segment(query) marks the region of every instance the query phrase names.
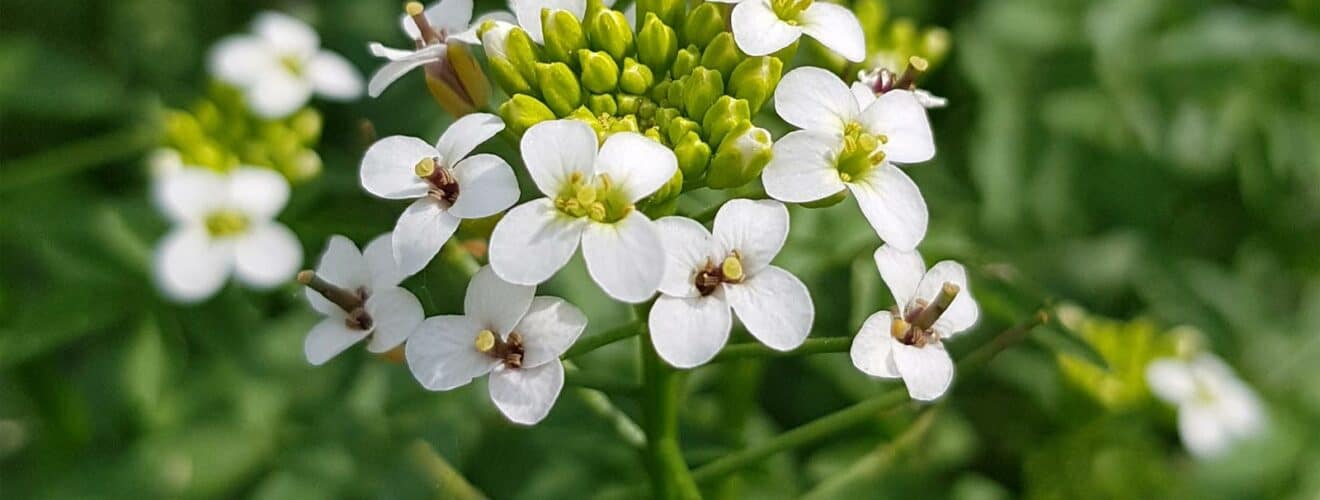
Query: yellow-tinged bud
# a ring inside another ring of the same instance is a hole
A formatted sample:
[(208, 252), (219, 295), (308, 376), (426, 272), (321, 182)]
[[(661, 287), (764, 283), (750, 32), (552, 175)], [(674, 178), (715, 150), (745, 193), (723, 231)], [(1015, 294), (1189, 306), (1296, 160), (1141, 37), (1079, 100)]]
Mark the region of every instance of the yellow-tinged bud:
[(773, 57), (762, 56), (750, 58), (738, 64), (733, 71), (728, 80), (728, 93), (732, 96), (747, 100), (753, 113), (757, 112), (773, 93), (782, 75), (783, 61)]
[(609, 55), (617, 61), (622, 61), (626, 56), (635, 52), (635, 42), (633, 30), (622, 13), (618, 11), (605, 9), (592, 16), (589, 28), (590, 42), (591, 47)]
[(677, 78), (689, 75), (693, 69), (700, 65), (701, 53), (700, 49), (694, 45), (692, 45), (678, 51), (670, 70), (672, 78)]
[(722, 32), (714, 38), (702, 53), (701, 62), (702, 66), (719, 71), (723, 75), (731, 75), (736, 66), (744, 60), (746, 56), (738, 49), (731, 32)]
[(556, 119), (555, 114), (541, 101), (525, 94), (518, 94), (513, 96), (498, 108), (498, 113), (501, 117), (510, 131), (519, 137), (530, 127), (541, 122)]
[(619, 87), (625, 92), (632, 94), (641, 95), (646, 93), (650, 88), (654, 82), (654, 75), (651, 69), (631, 58), (625, 58), (622, 73), (619, 79)]
[(724, 94), (724, 82), (721, 74), (718, 70), (696, 67), (688, 77), (683, 90), (683, 103), (688, 116), (703, 117), (706, 112), (717, 99)]
[(619, 66), (612, 57), (603, 52), (593, 52), (589, 50), (583, 49), (578, 52), (579, 65), (582, 85), (592, 92), (597, 93), (605, 93), (614, 91), (619, 81)]
[(705, 2), (694, 8), (688, 13), (684, 28), (684, 41), (704, 48), (719, 34), (725, 32), (725, 20), (718, 3)]
[(552, 63), (537, 63), (536, 68), (538, 85), (544, 102), (557, 116), (562, 117), (569, 115), (583, 103), (582, 92), (577, 77), (567, 64), (560, 62)]
[(495, 346), (495, 333), (488, 329), (482, 329), (477, 335), (474, 342), (474, 346), (479, 352), (486, 353), (490, 352)]
[(674, 30), (653, 13), (647, 13), (642, 24), (637, 36), (637, 49), (639, 61), (648, 66), (656, 73), (662, 73), (669, 69), (678, 51), (678, 37)]
[(586, 37), (580, 22), (573, 14), (566, 10), (558, 9), (543, 9), (541, 13), (543, 30), (545, 54), (552, 60), (576, 66), (577, 62), (577, 52), (587, 46)]

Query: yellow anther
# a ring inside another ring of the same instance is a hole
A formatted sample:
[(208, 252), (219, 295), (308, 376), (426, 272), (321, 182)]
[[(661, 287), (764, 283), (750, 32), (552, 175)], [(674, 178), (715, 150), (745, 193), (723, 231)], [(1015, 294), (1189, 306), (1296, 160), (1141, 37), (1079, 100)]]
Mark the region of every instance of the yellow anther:
[(891, 336), (897, 339), (903, 339), (910, 328), (911, 325), (902, 319), (896, 317), (891, 324)]
[(580, 183), (583, 179), (583, 173), (579, 171), (575, 171), (570, 174), (569, 182), (575, 184)]
[(575, 198), (579, 203), (585, 206), (589, 206), (597, 200), (597, 191), (595, 188), (588, 186), (583, 186), (577, 190)]
[(884, 161), (887, 157), (884, 151), (875, 151), (870, 158), (872, 164), (877, 165)]
[(863, 151), (869, 152), (875, 150), (880, 144), (880, 143), (877, 137), (869, 134), (861, 134), (858, 138), (856, 145)]
[(879, 143), (883, 145), (888, 143), (889, 139), (886, 134), (878, 134), (875, 136)]
[(416, 175), (421, 178), (426, 178), (432, 175), (435, 171), (436, 166), (434, 157), (427, 157), (417, 163), (414, 170)]
[(423, 4), (419, 2), (414, 1), (412, 2), (408, 2), (405, 6), (405, 10), (408, 16), (416, 16), (421, 14), (426, 10)]
[(242, 233), (247, 229), (249, 221), (247, 215), (241, 212), (233, 210), (220, 210), (207, 215), (204, 220), (204, 224), (209, 234), (213, 237), (225, 237), (234, 236)]
[(744, 279), (744, 271), (740, 259), (735, 255), (731, 255), (724, 260), (721, 265), (721, 271), (724, 278), (728, 281), (736, 282)]
[(475, 347), (479, 352), (486, 353), (492, 350), (495, 345), (495, 335), (490, 329), (482, 329), (477, 335), (475, 339)]
[(596, 177), (596, 179), (599, 185), (599, 189), (603, 191), (609, 191), (612, 186), (612, 182), (608, 174), (601, 174)]
[(929, 67), (929, 63), (926, 59), (915, 55), (910, 57), (908, 61), (911, 66), (918, 71), (925, 72)]
[(853, 177), (849, 174), (844, 172), (840, 172), (839, 175), (840, 180), (844, 182), (851, 182)]
[(594, 202), (590, 207), (588, 214), (591, 219), (599, 221), (603, 221), (606, 217), (607, 213), (605, 205), (600, 202)]

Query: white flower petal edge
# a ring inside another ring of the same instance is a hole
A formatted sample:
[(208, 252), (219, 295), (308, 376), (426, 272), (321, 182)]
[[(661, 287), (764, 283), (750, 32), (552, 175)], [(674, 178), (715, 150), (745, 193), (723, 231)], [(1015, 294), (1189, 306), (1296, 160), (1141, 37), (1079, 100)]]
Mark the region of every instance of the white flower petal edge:
[(818, 41), (827, 48), (854, 63), (863, 61), (866, 56), (865, 38), (858, 18), (848, 9), (839, 5), (818, 1), (811, 4), (800, 16), (803, 32)]
[(932, 131), (924, 108), (911, 91), (893, 90), (877, 97), (875, 101), (862, 111), (860, 122), (872, 133), (887, 136), (889, 140), (884, 149), (887, 159), (896, 163), (904, 164), (926, 162), (935, 156), (935, 148)]
[(881, 311), (869, 316), (855, 337), (850, 349), (850, 356), (854, 366), (868, 375), (885, 378), (901, 378), (893, 357), (895, 340), (890, 332), (893, 316), (887, 311)]
[(668, 363), (678, 368), (693, 368), (709, 362), (727, 342), (732, 325), (732, 315), (722, 293), (717, 292), (709, 296), (685, 297), (660, 296), (656, 301), (648, 318), (648, 327), (653, 345), (658, 355)]
[(664, 256), (661, 241), (652, 221), (638, 211), (634, 211), (621, 221), (611, 224), (588, 223), (582, 237), (583, 256), (591, 278), (612, 298), (629, 303), (641, 303), (650, 298), (658, 288), (664, 271)]
[(405, 357), (408, 366), (415, 378), (424, 388), (434, 391), (446, 391), (465, 385), (475, 378), (484, 375), (492, 370), (497, 362), (474, 348), (474, 334), (481, 329), (477, 322), (462, 315), (445, 315), (427, 318), (408, 340), (405, 346)]
[(898, 342), (893, 342), (893, 360), (907, 387), (910, 396), (915, 400), (930, 401), (938, 398), (944, 394), (952, 383), (954, 366), (951, 358), (940, 342), (929, 343), (922, 347), (911, 346)]
[(1202, 353), (1189, 360), (1166, 358), (1151, 361), (1146, 370), (1147, 383), (1156, 396), (1178, 407), (1178, 429), (1183, 442), (1190, 453), (1198, 458), (1209, 459), (1227, 453), (1237, 442), (1249, 439), (1263, 432), (1266, 423), (1265, 412), (1257, 396), (1222, 360), (1210, 353)]
[(777, 266), (769, 266), (738, 284), (724, 284), (723, 292), (739, 320), (755, 338), (772, 349), (783, 351), (791, 350), (802, 344), (809, 334), (814, 317), (814, 308), (808, 289), (798, 278)]
[(422, 197), (410, 205), (400, 216), (394, 229), (393, 244), (394, 255), (400, 271), (407, 275), (417, 274), (430, 262), (456, 230), (460, 220), (448, 212), (437, 200)]
[(536, 285), (547, 280), (566, 264), (576, 250), (587, 224), (584, 220), (570, 218), (562, 214), (547, 197), (527, 202), (510, 210), (496, 226), (491, 236), (489, 247), (491, 268), (503, 279), (512, 283), (526, 285)]
[(230, 245), (214, 245), (204, 227), (193, 227), (176, 228), (161, 240), (155, 253), (154, 264), (156, 281), (162, 293), (170, 299), (185, 303), (195, 303), (210, 297), (222, 288), (232, 268), (232, 250)]
[(305, 339), (304, 348), (305, 356), (309, 363), (316, 366), (322, 365), (348, 348), (366, 337), (369, 333), (349, 328), (341, 317), (327, 317), (314, 326)]
[(669, 216), (656, 220), (655, 224), (662, 243), (666, 259), (663, 275), (659, 287), (660, 292), (671, 297), (697, 297), (699, 293), (694, 284), (694, 279), (698, 270), (709, 262), (716, 262), (721, 256), (717, 255), (711, 233), (695, 220), (683, 217)]
[(588, 124), (574, 120), (556, 120), (537, 124), (526, 131), (520, 142), (520, 147), (527, 170), (540, 191), (547, 196), (559, 195), (558, 189), (576, 173), (589, 179), (594, 173), (598, 147), (597, 136)]
[(802, 28), (790, 24), (778, 18), (768, 0), (746, 0), (740, 2), (734, 7), (730, 21), (736, 44), (744, 52), (753, 56), (767, 55), (789, 46), (801, 36)]
[(891, 292), (896, 304), (903, 308), (917, 296), (918, 287), (926, 273), (924, 261), (919, 251), (915, 250), (904, 251), (890, 245), (883, 245), (875, 251), (873, 256), (883, 280)]
[(400, 287), (392, 287), (383, 289), (374, 289), (365, 304), (366, 311), (371, 315), (374, 323), (367, 349), (374, 353), (384, 353), (402, 345), (407, 338), (424, 320), (424, 312), (419, 300), (410, 292)]
[(833, 161), (842, 148), (842, 140), (835, 134), (804, 130), (799, 130), (788, 133), (773, 145), (773, 155), (763, 172), (762, 180), (768, 195), (777, 200), (790, 203), (806, 203), (823, 199), (845, 190), (847, 186), (840, 178)]
[(531, 306), (536, 287), (512, 284), (501, 279), (487, 266), (480, 269), (469, 282), (465, 296), (464, 307), (465, 315), (473, 320), (482, 328), (491, 329), (493, 333), (504, 335), (512, 332)]
[(584, 17), (587, 5), (586, 0), (511, 0), (510, 7), (522, 28), (526, 30), (533, 41), (539, 44), (544, 43), (541, 20), (541, 13), (543, 9), (558, 10), (566, 10), (580, 20)]
[(673, 177), (677, 169), (677, 160), (672, 151), (659, 143), (640, 134), (629, 132), (622, 132), (611, 135), (602, 145), (594, 168), (596, 175), (606, 175), (625, 192), (629, 201), (635, 202), (655, 192)]
[(782, 203), (771, 200), (756, 201), (745, 199), (734, 199), (722, 206), (714, 219), (712, 232), (719, 254), (726, 254), (734, 250), (738, 252), (744, 273), (754, 276), (767, 267), (778, 254), (786, 242), (789, 231), (789, 214), (787, 209)]
[(917, 185), (901, 170), (886, 162), (880, 165), (863, 177), (847, 184), (867, 221), (886, 244), (902, 249), (914, 249), (925, 236), (929, 217), (926, 204)]
[(534, 425), (546, 417), (556, 401), (564, 382), (564, 370), (561, 362), (549, 362), (536, 367), (514, 369), (497, 367), (491, 377), (489, 384), (489, 391), (492, 401), (509, 420), (522, 425)]
[(861, 112), (856, 100), (849, 89), (838, 76), (826, 70), (815, 67), (802, 67), (793, 70), (783, 76), (775, 91), (774, 98), (776, 113), (787, 122), (801, 129), (822, 132), (841, 134), (848, 123), (858, 120)]
[(235, 277), (253, 288), (268, 289), (286, 283), (294, 276), (302, 262), (303, 252), (302, 247), (294, 233), (284, 225), (276, 223), (265, 223), (251, 229), (234, 243)]

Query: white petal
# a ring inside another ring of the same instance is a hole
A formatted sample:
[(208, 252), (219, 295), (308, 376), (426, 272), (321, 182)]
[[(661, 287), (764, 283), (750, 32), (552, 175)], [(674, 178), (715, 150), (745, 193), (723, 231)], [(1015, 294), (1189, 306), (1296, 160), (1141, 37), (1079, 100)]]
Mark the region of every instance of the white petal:
[(595, 170), (597, 176), (608, 175), (613, 184), (623, 191), (629, 200), (635, 202), (655, 192), (673, 177), (677, 169), (677, 162), (674, 153), (668, 148), (655, 141), (640, 134), (629, 132), (619, 132), (610, 136), (601, 147), (596, 163)]
[(665, 270), (658, 288), (663, 294), (678, 297), (696, 297), (699, 293), (694, 284), (695, 274), (709, 264), (714, 264), (717, 257), (712, 253), (715, 247), (710, 233), (700, 223), (685, 217), (670, 216), (659, 219), (654, 223), (659, 235), (665, 255)]
[(799, 20), (802, 24), (802, 29), (805, 34), (814, 38), (827, 48), (854, 63), (863, 61), (866, 56), (866, 46), (863, 31), (858, 18), (848, 9), (839, 5), (822, 2), (814, 2), (800, 14)]
[(383, 289), (397, 286), (401, 282), (408, 276), (399, 269), (393, 253), (393, 233), (389, 232), (381, 235), (372, 240), (362, 252), (368, 278), (368, 284), (372, 290)]
[(163, 238), (155, 254), (156, 281), (164, 294), (170, 299), (181, 302), (196, 302), (211, 296), (223, 286), (229, 274), (232, 264), (232, 247), (225, 243), (217, 244), (210, 239), (203, 227), (191, 226), (175, 229)]
[(1147, 365), (1145, 374), (1147, 383), (1153, 394), (1167, 402), (1178, 405), (1188, 401), (1194, 397), (1196, 390), (1196, 383), (1184, 362), (1171, 358), (1164, 358), (1153, 361)]
[(516, 284), (535, 285), (547, 280), (566, 264), (577, 248), (586, 224), (585, 220), (568, 217), (559, 212), (548, 198), (541, 198), (518, 206), (506, 213), (496, 226), (491, 236), (489, 245), (490, 263), (495, 272), (503, 279)]
[(392, 61), (397, 61), (412, 58), (418, 51), (402, 49), (397, 49), (385, 46), (378, 42), (369, 42), (368, 47), (369, 51), (373, 56), (386, 59)]
[(771, 197), (785, 202), (802, 203), (820, 200), (844, 190), (846, 186), (840, 179), (834, 160), (842, 147), (842, 137), (834, 134), (801, 130), (788, 133), (773, 145), (773, 158), (765, 167), (762, 179), (767, 193)]
[(949, 104), (947, 99), (933, 94), (927, 91), (920, 89), (914, 89), (912, 91), (918, 102), (925, 108), (929, 109), (946, 107)]
[(537, 123), (525, 132), (520, 144), (524, 162), (530, 175), (542, 193), (552, 197), (559, 195), (561, 189), (573, 173), (578, 172), (586, 179), (592, 178), (597, 152), (597, 136), (589, 125), (577, 120), (556, 120)]
[(415, 170), (417, 163), (425, 158), (438, 156), (438, 152), (430, 145), (418, 138), (395, 135), (377, 141), (365, 152), (360, 169), (360, 179), (363, 186), (369, 193), (386, 199), (409, 199), (425, 196), (429, 189), (428, 183), (417, 176)]
[(932, 300), (937, 296), (945, 283), (952, 283), (958, 286), (960, 290), (954, 300), (933, 326), (936, 331), (946, 337), (966, 330), (975, 324), (979, 317), (979, 308), (972, 293), (965, 268), (961, 264), (951, 261), (940, 261), (930, 268), (922, 279), (916, 291), (916, 297)]
[(533, 40), (539, 44), (544, 42), (542, 31), (541, 14), (543, 9), (556, 10), (567, 10), (580, 20), (584, 17), (586, 8), (586, 0), (511, 0), (510, 6), (517, 18), (518, 22), (528, 33)]
[(399, 217), (393, 235), (393, 245), (394, 255), (399, 270), (406, 275), (416, 274), (428, 264), (458, 227), (459, 219), (448, 213), (439, 202), (431, 198), (422, 198), (412, 203)]
[(952, 381), (954, 367), (951, 359), (941, 342), (933, 342), (919, 348), (894, 341), (892, 345), (894, 362), (906, 385), (910, 396), (915, 400), (930, 401), (938, 398), (946, 392)]
[(915, 250), (903, 251), (889, 245), (882, 245), (874, 254), (874, 259), (883, 280), (893, 296), (896, 305), (901, 309), (905, 309), (917, 295), (917, 289), (926, 271), (925, 264), (919, 251)]
[(237, 278), (251, 286), (258, 288), (271, 288), (291, 281), (301, 266), (303, 254), (302, 247), (296, 236), (288, 227), (278, 223), (265, 223), (249, 229), (248, 233), (236, 240), (235, 247), (235, 269)]
[(802, 28), (791, 25), (777, 17), (767, 0), (746, 0), (734, 7), (731, 18), (731, 25), (736, 43), (743, 52), (754, 56), (767, 55), (789, 46), (801, 36)]
[(522, 368), (532, 368), (553, 362), (557, 363), (559, 358), (580, 336), (587, 325), (588, 320), (581, 310), (564, 300), (556, 297), (541, 296), (534, 299), (521, 320), (514, 329), (524, 338), (525, 351), (522, 361)]
[(321, 365), (367, 336), (369, 332), (349, 328), (342, 317), (329, 317), (322, 320), (312, 328), (305, 340), (304, 351), (307, 361), (313, 365)]
[(264, 118), (271, 119), (278, 119), (286, 117), (307, 103), (312, 93), (312, 88), (309, 82), (294, 76), (286, 71), (266, 71), (246, 92), (245, 96), (248, 104), (254, 113)]
[(865, 109), (876, 100), (876, 96), (872, 88), (862, 82), (859, 81), (851, 83), (850, 90), (853, 94), (858, 104), (859, 108), (863, 110)]
[(1219, 399), (1218, 411), (1221, 422), (1229, 431), (1238, 437), (1249, 437), (1261, 431), (1265, 424), (1265, 417), (1259, 401), (1253, 392), (1241, 382), (1236, 382), (1223, 389)]
[(789, 231), (789, 215), (785, 206), (781, 203), (771, 200), (756, 201), (744, 199), (734, 199), (724, 204), (717, 213), (713, 226), (713, 237), (720, 249), (719, 255), (727, 255), (736, 251), (739, 255), (745, 275), (751, 276), (768, 266), (784, 245)]
[(371, 337), (367, 346), (368, 350), (375, 353), (386, 352), (402, 344), (423, 322), (424, 314), (422, 306), (417, 298), (411, 292), (399, 287), (392, 287), (373, 290), (364, 307), (372, 319), (373, 326)]
[(334, 235), (329, 240), (316, 268), (316, 274), (327, 282), (343, 288), (356, 289), (370, 284), (370, 270), (367, 263), (354, 243), (344, 236)]
[(320, 51), (308, 61), (306, 71), (314, 90), (317, 94), (329, 99), (342, 100), (350, 100), (358, 98), (363, 93), (363, 83), (361, 74), (343, 57), (335, 53), (327, 51)]
[(202, 222), (209, 213), (223, 206), (228, 200), (229, 191), (227, 187), (228, 179), (210, 170), (203, 168), (183, 168), (176, 172), (156, 179), (153, 185), (153, 198), (159, 210), (170, 219), (177, 222)]
[(665, 258), (659, 235), (652, 221), (638, 211), (632, 211), (627, 217), (615, 223), (589, 223), (582, 237), (583, 256), (589, 273), (595, 282), (611, 297), (624, 302), (639, 303), (649, 299), (657, 289), (665, 268)]
[(933, 158), (935, 151), (932, 131), (924, 108), (911, 91), (894, 90), (881, 95), (863, 111), (861, 121), (870, 133), (885, 135), (889, 139), (883, 147), (887, 160), (901, 164), (923, 162)]
[(489, 384), (489, 390), (492, 401), (508, 419), (515, 423), (526, 425), (536, 424), (547, 416), (562, 389), (564, 380), (564, 370), (561, 362), (552, 362), (529, 368), (519, 368), (513, 369), (500, 367), (492, 374)]
[(899, 249), (914, 249), (925, 236), (928, 220), (927, 208), (919, 189), (903, 171), (886, 162), (862, 178), (847, 184), (867, 220), (885, 243)]
[(453, 166), (465, 157), (480, 144), (493, 137), (504, 129), (504, 123), (499, 117), (488, 113), (473, 113), (461, 117), (448, 127), (437, 142), (436, 148), (446, 165)]
[(290, 186), (283, 176), (273, 170), (257, 168), (244, 167), (233, 170), (230, 175), (228, 187), (230, 200), (234, 207), (242, 211), (250, 217), (259, 220), (268, 220), (274, 218), (286, 206), (290, 193)]
[(477, 323), (464, 316), (445, 315), (427, 318), (410, 336), (405, 345), (405, 355), (409, 369), (422, 386), (431, 391), (445, 391), (465, 385), (473, 379), (489, 372), (497, 362), (492, 358), (476, 349), (475, 340), (481, 328)]
[(532, 302), (535, 291), (535, 286), (518, 285), (509, 283), (500, 278), (487, 266), (480, 269), (469, 282), (465, 295), (464, 307), (465, 315), (473, 321), (482, 329), (489, 329), (498, 334), (503, 335), (510, 333), (526, 313)]
[[(856, 99), (847, 86), (837, 75), (818, 67), (800, 67), (784, 75), (774, 93), (775, 112), (787, 122), (801, 129), (842, 134), (846, 125), (859, 119), (859, 108)], [(738, 9), (744, 8), (754, 2), (739, 5)]]
[(809, 334), (814, 317), (814, 308), (808, 289), (800, 280), (788, 272), (776, 266), (768, 266), (759, 273), (738, 284), (725, 284), (723, 289), (727, 299), (738, 318), (753, 336), (772, 349), (783, 351), (794, 349), (802, 343)]
[(367, 87), (367, 92), (370, 97), (378, 97), (389, 86), (404, 75), (416, 68), (431, 62), (439, 61), (443, 56), (444, 45), (432, 45), (407, 55), (400, 54), (394, 51), (376, 50), (374, 45), (373, 50), (376, 55), (393, 59), (378, 69), (369, 80)]
[[(448, 40), (457, 40), (472, 45), (482, 45), (482, 40), (478, 37), (477, 33), (487, 21), (495, 22), (497, 26), (503, 25), (510, 28), (517, 24), (517, 19), (512, 13), (505, 11), (493, 11), (480, 16), (465, 29), (448, 35)], [(488, 48), (487, 55), (492, 55)]]
[(246, 35), (230, 35), (215, 43), (208, 53), (208, 71), (216, 78), (224, 82), (241, 87), (246, 87), (252, 84), (264, 73), (277, 65), (278, 56), (269, 45), (259, 38)]
[(1178, 414), (1178, 428), (1184, 445), (1191, 453), (1199, 458), (1212, 458), (1224, 452), (1232, 444), (1232, 436), (1224, 425), (1219, 421), (1217, 413), (1211, 407), (1194, 403), (1180, 406)]
[(308, 24), (294, 17), (276, 11), (266, 11), (257, 15), (252, 26), (253, 32), (269, 43), (278, 50), (286, 54), (308, 56), (316, 52), (320, 45), (319, 36)]
[(490, 154), (480, 154), (464, 159), (453, 170), (459, 186), (459, 195), (453, 205), (449, 207), (449, 213), (461, 219), (481, 218), (493, 215), (507, 209), (517, 202), (520, 192), (515, 175), (511, 167), (500, 157)]
[(732, 322), (729, 305), (724, 299), (720, 291), (707, 296), (686, 298), (664, 296), (658, 298), (651, 309), (648, 321), (651, 340), (658, 355), (668, 363), (679, 368), (691, 368), (705, 364), (713, 358), (727, 342)]
[(853, 364), (861, 371), (871, 376), (887, 378), (900, 378), (900, 374), (894, 360), (894, 352), (897, 342), (891, 334), (892, 316), (888, 311), (880, 311), (869, 316), (855, 337), (850, 349), (850, 354)]

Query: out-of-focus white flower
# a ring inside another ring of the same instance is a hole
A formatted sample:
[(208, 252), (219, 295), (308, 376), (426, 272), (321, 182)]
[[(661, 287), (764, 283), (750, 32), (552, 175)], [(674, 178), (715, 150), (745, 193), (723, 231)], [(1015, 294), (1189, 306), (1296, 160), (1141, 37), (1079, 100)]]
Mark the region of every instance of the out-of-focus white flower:
[(852, 193), (867, 220), (886, 244), (910, 251), (924, 238), (928, 221), (927, 207), (919, 189), (905, 173), (893, 165), (927, 161), (933, 157), (935, 150), (931, 129), (923, 108), (910, 91), (894, 91), (881, 95), (865, 108), (860, 108), (857, 98), (838, 76), (820, 68), (804, 67), (793, 70), (783, 77), (775, 93), (775, 110), (785, 121), (802, 129), (785, 135), (774, 146), (774, 156), (764, 170), (763, 180), (767, 194), (780, 201), (796, 203), (812, 202), (830, 197), (846, 189)]
[(232, 35), (220, 40), (211, 49), (208, 62), (210, 71), (216, 78), (242, 89), (248, 104), (255, 113), (266, 118), (282, 118), (302, 107), (313, 93), (332, 100), (353, 100), (362, 94), (362, 78), (356, 69), (340, 55), (320, 48), (320, 38), (310, 26), (288, 15), (268, 11), (258, 15), (252, 25), (252, 34)]
[(175, 224), (159, 245), (154, 260), (156, 279), (163, 293), (171, 299), (182, 302), (196, 302), (209, 297), (221, 288), (232, 271), (244, 283), (257, 288), (270, 288), (290, 280), (301, 264), (302, 248), (293, 232), (273, 219), (287, 203), (289, 186), (283, 177), (271, 170), (243, 167), (223, 175), (201, 168), (189, 167), (156, 179), (153, 189), (155, 201), (162, 212)]
[(845, 7), (831, 3), (809, 0), (713, 0), (719, 3), (735, 3), (730, 22), (736, 43), (743, 52), (755, 56), (771, 54), (793, 44), (804, 34), (817, 40), (823, 45), (851, 62), (862, 62), (866, 56), (864, 33), (857, 16)]
[(520, 192), (512, 169), (501, 157), (489, 154), (467, 155), (481, 143), (503, 130), (504, 124), (496, 115), (477, 113), (457, 119), (442, 135), (434, 147), (415, 137), (391, 136), (378, 141), (370, 147), (363, 158), (360, 173), (362, 185), (370, 193), (386, 199), (417, 199), (401, 214), (393, 233), (393, 253), (400, 268), (406, 275), (414, 274), (427, 265), (457, 228), (461, 219), (483, 218), (505, 210), (516, 202)]
[(664, 254), (657, 229), (650, 219), (636, 209), (634, 203), (656, 191), (673, 177), (678, 167), (673, 151), (638, 133), (621, 132), (611, 135), (597, 150), (597, 136), (590, 126), (578, 120), (558, 120), (539, 123), (528, 129), (521, 140), (521, 151), (530, 176), (545, 197), (516, 206), (496, 225), (490, 240), (490, 263), (500, 278), (515, 284), (532, 285), (546, 281), (565, 265), (580, 243), (590, 276), (611, 298), (634, 303), (645, 301), (655, 293), (664, 270)]
[(408, 341), (405, 350), (408, 365), (415, 378), (427, 389), (437, 391), (449, 390), (465, 385), (475, 378), (490, 373), (489, 392), (492, 400), (502, 413), (513, 422), (526, 425), (536, 424), (548, 414), (564, 384), (564, 368), (559, 358), (580, 336), (587, 324), (586, 316), (572, 304), (555, 297), (534, 297), (535, 287), (510, 284), (500, 279), (488, 266), (480, 270), (469, 283), (465, 298), (464, 314), (429, 317)]
[(1266, 421), (1263, 409), (1254, 391), (1238, 378), (1229, 366), (1213, 354), (1203, 353), (1190, 360), (1163, 358), (1149, 363), (1146, 372), (1146, 380), (1155, 396), (1178, 407), (1178, 427), (1183, 443), (1192, 454), (1200, 458), (1209, 458), (1220, 455), (1237, 443), (1259, 434), (1264, 428)]
[(401, 19), (402, 30), (414, 41), (417, 48), (413, 50), (389, 48), (378, 42), (370, 42), (369, 49), (372, 54), (389, 61), (374, 74), (368, 83), (368, 96), (377, 97), (390, 85), (409, 71), (443, 59), (446, 55), (447, 43), (452, 40), (472, 45), (481, 45), (482, 39), (477, 35), (482, 26), (492, 22), (492, 27), (501, 26), (511, 27), (516, 21), (511, 12), (497, 11), (484, 14), (472, 22), (473, 0), (442, 0), (423, 10), (421, 2), (411, 2), (405, 7), (406, 13)]
[(770, 263), (784, 245), (789, 229), (789, 213), (780, 202), (736, 199), (726, 203), (716, 215), (713, 234), (694, 220), (681, 217), (666, 217), (656, 221), (666, 253), (665, 275), (660, 285), (661, 296), (655, 302), (648, 320), (651, 339), (659, 356), (674, 366), (687, 369), (706, 363), (726, 344), (734, 313), (753, 336), (772, 349), (786, 351), (801, 345), (808, 335), (814, 316), (814, 308), (808, 289), (798, 278)]
[(954, 365), (943, 345), (943, 340), (968, 329), (975, 324), (979, 316), (979, 308), (971, 293), (964, 266), (952, 261), (942, 261), (927, 270), (919, 252), (900, 250), (885, 244), (876, 252), (874, 257), (882, 277), (899, 307), (899, 316), (887, 311), (877, 312), (868, 318), (855, 338), (851, 350), (852, 361), (858, 369), (869, 375), (886, 378), (902, 378), (911, 397), (918, 400), (934, 400), (945, 393), (953, 378)]
[(387, 233), (372, 240), (362, 252), (346, 237), (336, 235), (331, 237), (315, 271), (302, 271), (297, 280), (307, 286), (306, 296), (313, 309), (326, 316), (308, 334), (304, 347), (306, 358), (312, 365), (321, 365), (354, 344), (368, 338), (367, 349), (374, 353), (383, 353), (400, 346), (421, 323), (424, 315), (421, 304), (413, 294), (397, 285), (407, 276), (396, 267), (391, 246), (391, 235)]
[(177, 150), (167, 147), (160, 147), (148, 154), (145, 160), (149, 173), (152, 178), (162, 178), (181, 171), (185, 168), (185, 164), (181, 155)]

